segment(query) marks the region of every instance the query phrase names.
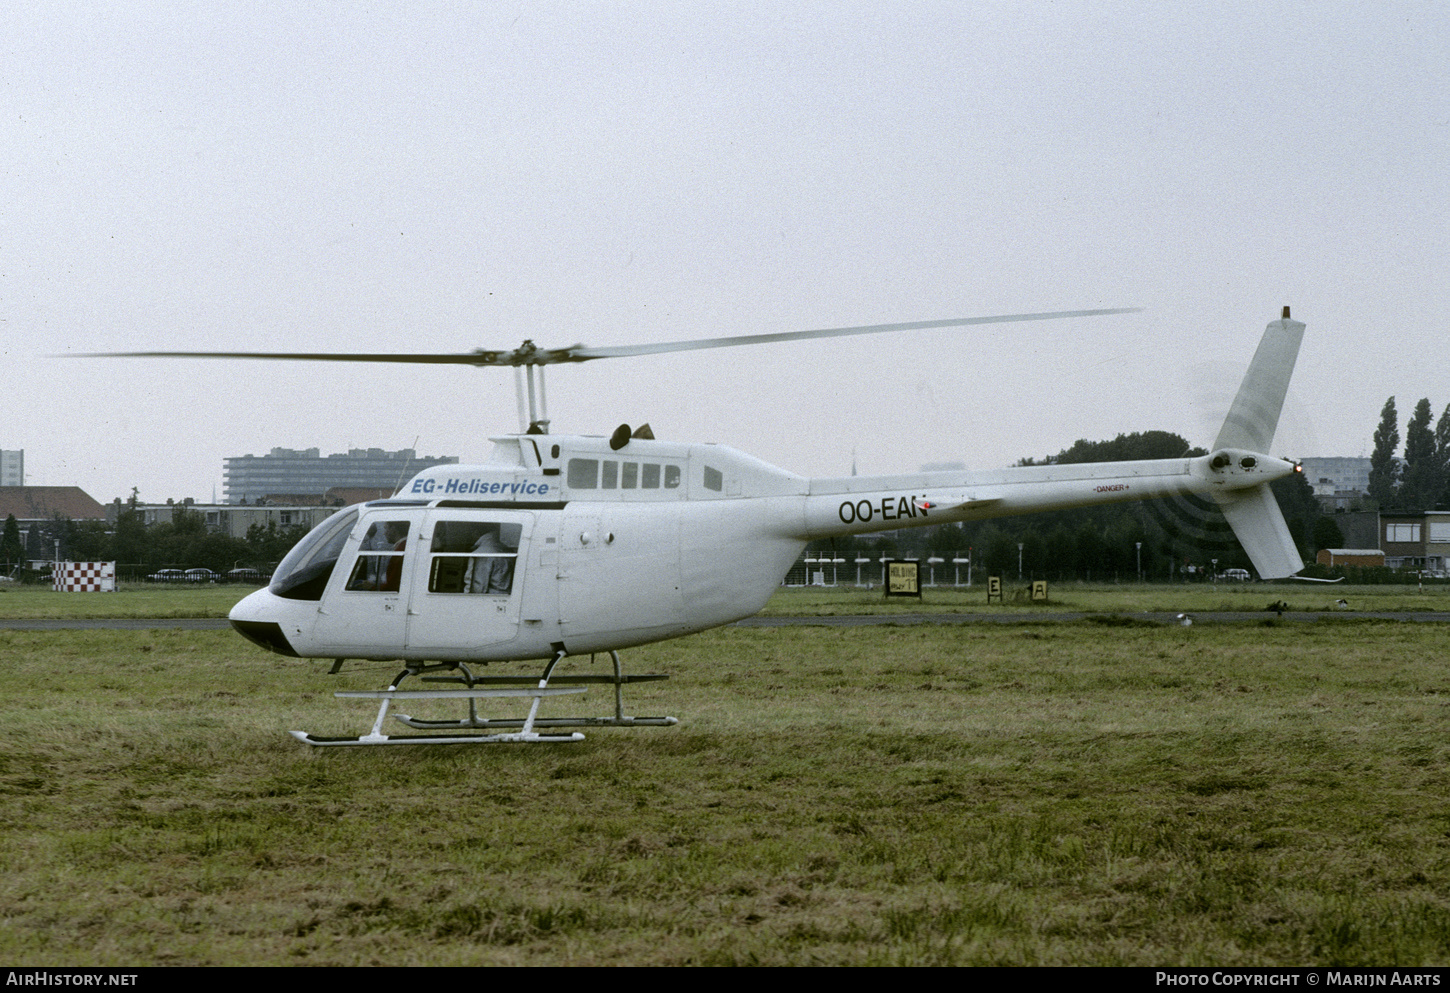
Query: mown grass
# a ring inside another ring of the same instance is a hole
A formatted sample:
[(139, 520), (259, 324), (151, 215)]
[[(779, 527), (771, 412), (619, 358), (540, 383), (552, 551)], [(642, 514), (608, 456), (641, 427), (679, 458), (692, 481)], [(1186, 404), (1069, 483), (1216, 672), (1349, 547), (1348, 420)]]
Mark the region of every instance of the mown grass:
[(326, 665), (267, 656), (225, 632), (1, 632), (0, 959), (21, 964), (1285, 964), (1445, 964), (1450, 941), (1449, 676), (1443, 666), (1448, 634), (1439, 624), (1271, 624), (1180, 628), (1069, 623), (866, 628), (726, 629), (627, 653), (631, 671), (671, 671), (672, 680), (633, 688), (631, 711), (680, 715), (675, 729), (597, 730), (571, 745), (313, 751), (284, 732), (359, 733), (372, 721), (368, 703), (332, 700), (332, 689), (383, 686), (391, 665), (324, 676)]
[(48, 587), (13, 584), (0, 584), (0, 619), (150, 618), (224, 618), (236, 603), (259, 587), (229, 584), (184, 586), (122, 583), (117, 592), (99, 593), (56, 592)]

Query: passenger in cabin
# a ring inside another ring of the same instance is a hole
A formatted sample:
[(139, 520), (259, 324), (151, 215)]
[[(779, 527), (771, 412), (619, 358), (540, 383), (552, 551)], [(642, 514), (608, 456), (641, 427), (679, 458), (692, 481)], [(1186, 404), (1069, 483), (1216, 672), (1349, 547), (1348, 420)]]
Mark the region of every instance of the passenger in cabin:
[[(403, 559), (402, 554), (391, 557), (387, 563), (386, 572), (381, 590), (395, 592), (400, 590)], [(389, 521), (387, 527), (387, 538), (393, 542), (392, 551), (400, 553), (406, 549), (408, 523), (404, 521)]]
[(409, 525), (406, 520), (395, 520), (371, 525), (360, 547), (360, 555), (346, 588), (351, 591), (399, 592), (403, 558)]
[(488, 524), (470, 549), (481, 557), (471, 559), (465, 590), (470, 593), (510, 594), (516, 549), (508, 547), (501, 541), (498, 524)]

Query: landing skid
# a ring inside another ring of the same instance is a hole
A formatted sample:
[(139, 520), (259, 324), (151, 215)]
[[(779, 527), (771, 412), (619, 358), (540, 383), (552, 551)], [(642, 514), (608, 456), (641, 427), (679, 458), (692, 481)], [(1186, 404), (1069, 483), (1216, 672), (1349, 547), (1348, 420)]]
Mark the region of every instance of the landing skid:
[[(370, 733), (355, 737), (321, 737), (296, 730), (290, 733), (300, 741), (318, 747), (424, 744), (442, 744), (583, 741), (583, 733), (540, 734), (534, 728), (670, 726), (679, 723), (675, 717), (638, 717), (625, 715), (621, 689), (626, 683), (654, 681), (669, 678), (662, 674), (623, 676), (618, 653), (611, 650), (614, 675), (573, 675), (562, 677), (563, 685), (549, 686), (554, 668), (566, 656), (562, 650), (548, 663), (542, 677), (498, 676), (476, 677), (461, 662), (410, 666), (399, 673), (385, 691), (338, 691), (334, 697), (380, 699), (382, 703)], [(385, 735), (381, 729), (393, 700), (454, 699), (468, 702), (468, 717), (457, 720), (428, 720), (395, 713), (394, 718), (408, 727), (423, 730), (468, 730), (497, 731), (483, 734)], [(543, 697), (584, 694), (590, 684), (613, 684), (615, 691), (614, 717), (571, 717), (539, 718), (537, 714)], [(478, 699), (523, 698), (532, 700), (527, 718), (482, 718), (477, 711)], [(442, 669), (456, 674), (445, 676), (423, 676), (423, 681), (462, 684), (461, 689), (398, 690), (405, 677)]]
[(300, 741), (316, 747), (333, 747), (391, 745), (496, 743), (525, 742), (566, 742), (583, 740), (584, 736), (579, 733), (564, 735), (545, 735), (530, 733), (449, 736), (445, 735), (370, 735), (355, 737), (320, 737), (296, 730), (289, 732)]

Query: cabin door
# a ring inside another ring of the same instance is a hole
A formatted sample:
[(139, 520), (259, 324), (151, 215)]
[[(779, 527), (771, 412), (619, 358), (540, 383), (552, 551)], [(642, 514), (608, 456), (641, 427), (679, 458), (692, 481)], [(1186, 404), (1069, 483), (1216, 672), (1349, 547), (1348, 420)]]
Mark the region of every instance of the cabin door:
[(320, 604), (314, 637), (319, 645), (341, 657), (396, 658), (402, 655), (407, 621), (406, 596), (420, 543), (421, 509), (386, 507), (367, 512), (357, 523)]
[(407, 625), (407, 646), (410, 656), (449, 661), (488, 657), (487, 647), (513, 641), (517, 635), (535, 515), (529, 512), (483, 508), (439, 508), (428, 512), (422, 527), (423, 540), (415, 569)]

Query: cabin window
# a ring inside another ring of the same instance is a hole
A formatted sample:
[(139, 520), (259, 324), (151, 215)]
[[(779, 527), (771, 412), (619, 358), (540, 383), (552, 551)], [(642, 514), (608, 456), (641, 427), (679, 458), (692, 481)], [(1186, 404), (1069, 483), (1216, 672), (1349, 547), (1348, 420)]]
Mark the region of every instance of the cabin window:
[(358, 516), (358, 510), (350, 510), (330, 517), (301, 540), (284, 558), (275, 571), (269, 588), (273, 594), (287, 599), (319, 601)]
[(409, 528), (408, 520), (373, 521), (360, 546), (359, 553), (346, 587), (350, 591), (398, 592), (400, 588), (403, 563)]
[(439, 522), (435, 527), (430, 548), (432, 554), (428, 590), (433, 593), (470, 593), (507, 596), (511, 591), (522, 526), (515, 523), (471, 520)]
[(637, 488), (648, 489), (674, 489), (682, 486), (681, 466), (650, 463), (621, 462), (614, 460), (602, 460), (576, 458), (568, 460), (567, 485), (572, 489), (633, 489)]
[(569, 459), (567, 483), (570, 488), (577, 489), (593, 489), (598, 487), (598, 459)]
[(706, 466), (703, 473), (703, 484), (706, 489), (718, 492), (722, 490), (723, 486), (723, 482), (722, 475), (719, 470)]

